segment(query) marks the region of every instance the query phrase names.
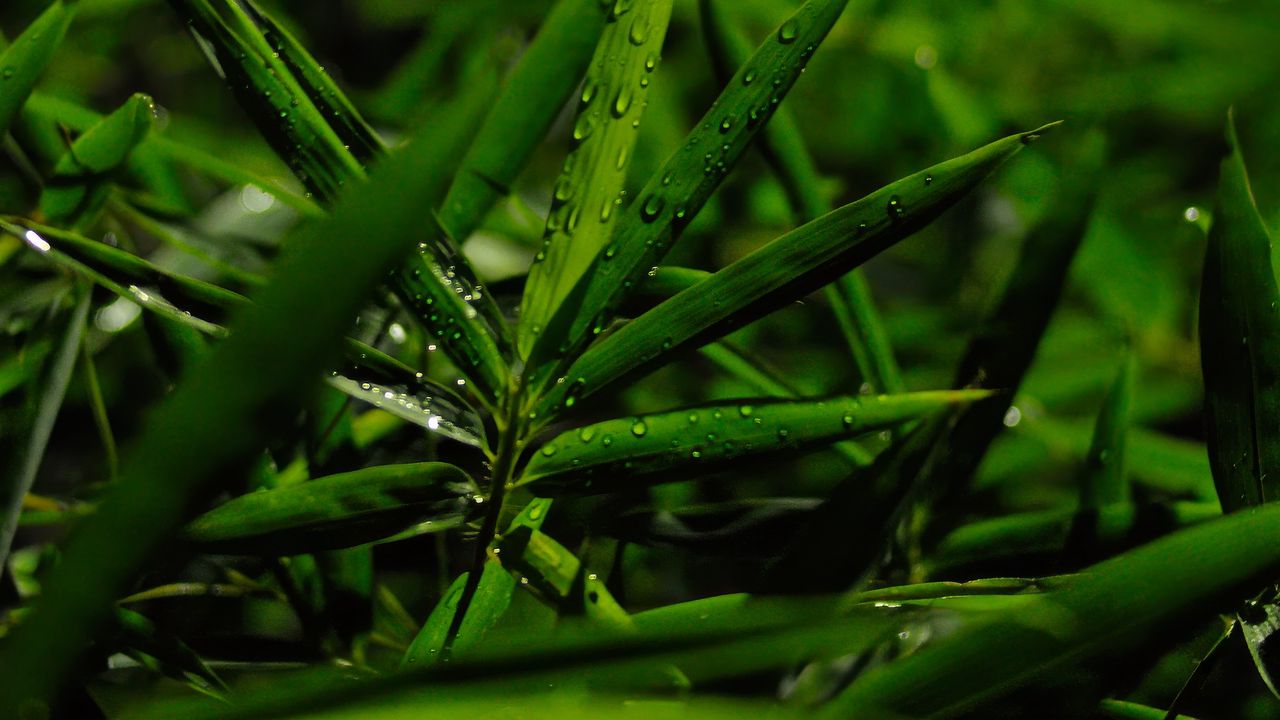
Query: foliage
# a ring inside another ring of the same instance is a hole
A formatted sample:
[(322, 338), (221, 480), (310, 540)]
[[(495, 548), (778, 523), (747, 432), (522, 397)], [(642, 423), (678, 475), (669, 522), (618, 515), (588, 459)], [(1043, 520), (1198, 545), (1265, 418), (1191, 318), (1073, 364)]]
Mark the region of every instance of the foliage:
[(1162, 2), (910, 6), (845, 0), (562, 0), (521, 3), (336, 3), (332, 18), (303, 3), (248, 0), (31, 0), (0, 9), (13, 41), (0, 43), (0, 501), (0, 715), (72, 717), (815, 716), (832, 718), (1278, 716), (1270, 643), (1280, 626), (1280, 511), (1275, 507), (1278, 257), (1270, 239), (1278, 172), (1260, 160), (1275, 109), (1253, 92), (1275, 73), (1274, 7), (1237, 2), (1222, 11)]

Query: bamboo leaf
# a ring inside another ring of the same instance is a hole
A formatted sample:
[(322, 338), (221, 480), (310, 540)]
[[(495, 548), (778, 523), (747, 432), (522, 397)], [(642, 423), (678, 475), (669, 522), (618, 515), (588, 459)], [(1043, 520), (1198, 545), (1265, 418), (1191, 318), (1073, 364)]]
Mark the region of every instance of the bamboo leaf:
[(462, 470), (444, 463), (414, 463), (395, 465), (381, 465), (323, 477), (306, 482), (239, 496), (193, 519), (183, 530), (183, 537), (201, 552), (271, 556), (292, 555), (357, 546), (388, 537), (427, 519), (447, 519), (465, 513), (470, 480)]
[[(96, 514), (86, 519), (66, 545), (62, 561), (51, 573), (44, 593), (31, 614), (0, 644), (0, 664), (11, 670), (0, 677), (0, 715), (12, 714), (25, 698), (47, 696), (73, 666), (87, 636), (144, 561), (179, 525), (185, 510), (210, 493), (216, 480), (234, 473), (259, 452), (263, 441), (295, 414), (323, 368), (333, 366), (342, 335), (372, 289), (410, 249), (423, 222), (421, 199), (439, 196), (445, 176), (439, 157), (467, 134), (464, 115), (443, 123), (379, 164), (372, 181), (351, 188), (326, 220), (304, 226), (291, 238), (270, 282), (232, 325), (232, 332), (153, 414), (138, 441), (123, 459), (121, 479)], [(350, 240), (362, 238), (360, 252), (351, 252)], [(298, 322), (298, 311), (305, 309), (307, 322)]]
[(973, 152), (909, 176), (792, 231), (638, 317), (588, 350), (564, 375), (566, 381), (557, 385), (539, 404), (537, 416), (572, 407), (577, 400), (590, 396), (623, 376), (662, 363), (678, 350), (697, 347), (717, 338), (812, 291), (924, 226), (1042, 132), (1044, 128), (1004, 138)]
[(1081, 508), (1097, 508), (1112, 504), (1128, 502), (1130, 493), (1126, 471), (1126, 449), (1136, 364), (1130, 355), (1125, 360), (1117, 377), (1104, 400), (1102, 409), (1095, 422), (1093, 438), (1086, 458), (1081, 487)]
[(582, 78), (604, 25), (607, 9), (597, 0), (560, 0), (554, 7), (516, 66), (506, 79), (504, 90), (495, 100), (468, 151), (441, 207), (440, 222), (452, 238), (463, 241), (472, 233), (495, 202), (509, 193), (510, 187)]
[(5, 479), (0, 484), (0, 510), (4, 513), (0, 519), (0, 567), (6, 567), (21, 513), (23, 500), (31, 490), (42, 462), (74, 370), (90, 305), (90, 293), (86, 290), (70, 315), (62, 340), (41, 380), (42, 386), (23, 445), (6, 465)]
[(307, 97), (324, 118), (344, 145), (362, 165), (367, 165), (386, 150), (386, 146), (374, 130), (370, 127), (327, 72), (316, 61), (308, 51), (253, 0), (244, 0), (242, 7), (259, 31), (269, 47), (277, 54), (305, 92)]
[(95, 211), (104, 199), (104, 183), (114, 171), (121, 167), (149, 132), (154, 122), (155, 108), (150, 96), (135, 94), (120, 108), (89, 129), (72, 143), (68, 150), (57, 163), (40, 199), (40, 210), (54, 222), (66, 223)]
[(518, 346), (522, 356), (527, 357), (542, 327), (595, 257), (609, 242), (617, 218), (621, 216), (627, 167), (638, 135), (637, 129), (647, 106), (648, 87), (659, 58), (672, 8), (672, 0), (637, 0), (624, 15), (611, 12), (586, 75), (572, 133), (574, 145), (555, 188), (542, 246), (530, 268), (521, 306)]
[(1200, 347), (1205, 389), (1205, 408), (1210, 462), (1223, 511), (1230, 512), (1280, 496), (1280, 442), (1274, 433), (1280, 423), (1280, 311), (1275, 307), (1280, 295), (1271, 264), (1271, 240), (1254, 202), (1233, 121), (1229, 118), (1226, 131), (1228, 153), (1221, 163), (1217, 202), (1206, 251), (1200, 307)]
[[(860, 270), (854, 269), (824, 289), (854, 358), (863, 382), (870, 391), (893, 394), (906, 391), (880, 318), (872, 302), (869, 288)], [(787, 107), (779, 107), (759, 137), (759, 148), (782, 184), (794, 216), (800, 225), (813, 220), (832, 210), (820, 185), (820, 177), (793, 117)], [(720, 0), (699, 0), (704, 38), (711, 53), (714, 67), (721, 82), (729, 82), (735, 70), (748, 61), (750, 46), (728, 17)]]
[(450, 645), (448, 635), (455, 621), (459, 603), (464, 593), (470, 573), (465, 572), (456, 578), (434, 609), (406, 652), (401, 665), (401, 670), (429, 666), (475, 647), (505, 612), (510, 603), (512, 593), (516, 587), (515, 578), (494, 558), (485, 562), (473, 601), (468, 608)]
[(74, 14), (61, 0), (54, 0), (39, 17), (0, 54), (0, 131), (0, 135), (6, 133), (22, 108), (64, 37)]
[(212, 64), (267, 141), (309, 191), (325, 202), (335, 199), (347, 181), (365, 178), (364, 169), (344, 144), (287, 66), (240, 7), (230, 0), (170, 0), (170, 4), (192, 31), (198, 45), (208, 53)]
[(894, 396), (839, 397), (820, 401), (757, 400), (728, 405), (699, 406), (658, 414), (606, 421), (565, 432), (541, 446), (532, 456), (517, 483), (538, 495), (593, 494), (675, 480), (722, 469), (732, 463), (753, 461), (766, 456), (809, 449), (913, 420), (953, 405), (981, 398), (985, 394), (962, 391), (913, 393)]
[(605, 329), (631, 290), (640, 284), (651, 269), (657, 267), (686, 224), (697, 214), (799, 77), (811, 55), (843, 11), (848, 0), (809, 0), (768, 39), (731, 81), (681, 147), (649, 181), (623, 216), (618, 218), (611, 242), (596, 255), (589, 268), (563, 299), (539, 335), (527, 363), (530, 387), (537, 389), (556, 376), (556, 370)]
[(969, 711), (1057, 671), (1103, 657), (1120, 661), (1181, 622), (1210, 615), (1220, 603), (1238, 602), (1246, 592), (1280, 573), (1280, 549), (1273, 540), (1280, 523), (1280, 507), (1269, 506), (1226, 516), (1168, 536), (1082, 571), (1063, 589), (1030, 597), (1026, 603), (964, 628), (917, 653), (863, 674), (819, 715), (824, 718), (873, 717), (896, 713), (912, 717), (950, 717)]

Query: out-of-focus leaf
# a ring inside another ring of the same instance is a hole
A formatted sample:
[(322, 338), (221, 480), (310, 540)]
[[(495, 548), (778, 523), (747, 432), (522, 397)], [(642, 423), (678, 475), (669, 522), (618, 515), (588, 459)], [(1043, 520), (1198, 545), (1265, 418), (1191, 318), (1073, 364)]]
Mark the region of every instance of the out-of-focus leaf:
[(670, 412), (601, 422), (565, 432), (541, 446), (525, 467), (517, 484), (539, 495), (602, 493), (660, 482), (668, 482), (725, 468), (732, 462), (756, 461), (774, 454), (809, 449), (920, 418), (953, 405), (983, 398), (985, 393), (952, 391), (911, 393), (893, 396), (838, 397), (818, 401), (758, 400), (726, 405), (697, 406)]
[[(423, 225), (421, 198), (437, 197), (447, 177), (438, 157), (467, 134), (464, 116), (448, 118), (380, 164), (371, 181), (351, 188), (324, 221), (305, 225), (291, 238), (271, 280), (232, 324), (233, 331), (155, 412), (122, 464), (121, 479), (97, 513), (84, 521), (65, 547), (62, 561), (51, 573), (37, 607), (0, 645), (0, 663), (10, 670), (0, 677), (0, 714), (13, 714), (25, 698), (47, 696), (72, 667), (87, 637), (145, 559), (178, 528), (186, 511), (211, 494), (215, 482), (245, 467), (280, 426), (287, 426), (324, 367), (334, 365), (342, 335), (372, 289), (409, 252)], [(359, 252), (352, 252), (351, 239), (362, 238)], [(298, 312), (305, 311), (307, 322), (298, 323)]]
[(0, 134), (6, 133), (24, 105), (37, 82), (63, 39), (74, 14), (61, 0), (55, 0), (39, 17), (0, 54)]
[(1081, 508), (1097, 508), (1128, 501), (1130, 495), (1127, 475), (1126, 450), (1136, 362), (1128, 356), (1108, 393), (1095, 423), (1093, 437), (1085, 462), (1081, 484)]
[(161, 632), (148, 617), (124, 608), (116, 608), (114, 616), (117, 641), (124, 646), (124, 652), (135, 656), (141, 652), (153, 660), (158, 671), (167, 676), (189, 684), (196, 690), (225, 701), (228, 688), (218, 675), (188, 646), (177, 638)]
[(611, 11), (585, 80), (572, 134), (575, 145), (556, 184), (543, 242), (530, 269), (521, 306), (518, 346), (522, 356), (528, 356), (542, 327), (595, 257), (609, 243), (616, 219), (623, 215), (624, 183), (648, 97), (650, 79), (656, 69), (671, 13), (672, 0), (637, 0), (624, 15)]
[(948, 161), (898, 181), (784, 235), (637, 318), (586, 351), (564, 374), (565, 382), (556, 386), (539, 404), (538, 417), (558, 412), (626, 375), (660, 364), (675, 352), (705, 344), (812, 291), (918, 230), (970, 191), (977, 184), (1041, 132), (1044, 128), (1004, 138), (966, 155)]
[(950, 717), (974, 709), (1063, 668), (1102, 658), (1121, 659), (1160, 636), (1161, 631), (1187, 619), (1212, 613), (1215, 605), (1239, 600), (1242, 594), (1280, 573), (1280, 547), (1273, 541), (1280, 522), (1280, 507), (1268, 506), (1220, 518), (1163, 538), (1084, 570), (1061, 590), (1034, 596), (1026, 603), (964, 628), (917, 653), (861, 675), (842, 695), (826, 707), (821, 717), (879, 716), (896, 713), (910, 717)]
[(56, 352), (41, 380), (41, 389), (38, 400), (33, 408), (28, 432), (11, 460), (5, 463), (6, 470), (4, 479), (0, 484), (0, 547), (0, 568), (5, 566), (19, 522), (24, 497), (31, 491), (37, 472), (41, 465), (74, 370), (90, 305), (90, 293), (86, 290), (69, 317), (66, 330)]
[(1151, 707), (1128, 701), (1112, 699), (1105, 699), (1099, 705), (1099, 711), (1107, 718), (1114, 720), (1197, 720), (1190, 716), (1180, 713), (1170, 718), (1166, 710)]
[(586, 271), (567, 294), (538, 336), (527, 362), (530, 387), (539, 390), (584, 346), (605, 329), (628, 294), (659, 264), (687, 223), (694, 218), (796, 81), (810, 57), (842, 12), (848, 0), (809, 0), (769, 38), (729, 83), (707, 113), (661, 170), (650, 178), (634, 203), (617, 220), (612, 239), (595, 257)]
[(183, 537), (201, 551), (225, 554), (243, 554), (273, 556), (290, 555), (356, 546), (390, 536), (424, 519), (448, 518), (463, 513), (470, 488), (468, 475), (450, 464), (430, 462), (394, 465), (381, 465), (314, 479), (307, 482), (243, 495), (195, 518), (184, 528)]
[(1280, 436), (1275, 434), (1280, 422), (1280, 295), (1271, 264), (1271, 240), (1254, 202), (1232, 118), (1228, 120), (1226, 134), (1228, 153), (1221, 163), (1217, 200), (1205, 258), (1200, 307), (1200, 350), (1206, 394), (1205, 407), (1210, 461), (1220, 501), (1226, 513), (1280, 496)]
[(150, 131), (155, 120), (155, 106), (150, 96), (135, 94), (120, 108), (86, 131), (74, 141), (55, 166), (53, 176), (48, 180), (40, 199), (40, 210), (52, 221), (59, 223), (70, 222), (96, 210), (104, 199), (105, 183), (114, 171), (121, 167)]
[(648, 509), (634, 510), (615, 516), (598, 517), (590, 520), (592, 531), (632, 543), (673, 548), (702, 554), (753, 557), (765, 556), (776, 552), (779, 541), (793, 537), (808, 520), (821, 501), (815, 498), (766, 498), (734, 501), (705, 505), (686, 506), (672, 511)]

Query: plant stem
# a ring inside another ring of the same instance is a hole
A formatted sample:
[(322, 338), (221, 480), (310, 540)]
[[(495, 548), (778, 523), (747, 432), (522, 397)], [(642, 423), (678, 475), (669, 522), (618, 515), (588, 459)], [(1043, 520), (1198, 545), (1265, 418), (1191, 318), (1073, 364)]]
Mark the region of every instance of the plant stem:
[(498, 424), (499, 444), (496, 452), (488, 508), (476, 540), (475, 551), (469, 574), (458, 602), (441, 650), (443, 658), (448, 658), (468, 610), (476, 594), (492, 543), (495, 538), (505, 499), (507, 486), (511, 482), (515, 463), (523, 443), (523, 430), (520, 410), (521, 404), (519, 395), (513, 393), (503, 422)]

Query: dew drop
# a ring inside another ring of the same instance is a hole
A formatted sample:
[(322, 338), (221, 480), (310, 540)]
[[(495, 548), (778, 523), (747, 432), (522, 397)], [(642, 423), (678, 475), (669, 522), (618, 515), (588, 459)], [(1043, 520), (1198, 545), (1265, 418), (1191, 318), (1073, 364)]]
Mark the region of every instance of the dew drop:
[(924, 183), (927, 187), (929, 184), (930, 186), (933, 181), (933, 176), (931, 175), (926, 175), (924, 179)]
[(615, 117), (620, 118), (625, 115), (632, 103), (632, 93), (630, 87), (625, 87), (619, 90), (612, 107), (612, 112)]
[(740, 416), (744, 418), (750, 417), (753, 414), (754, 410), (752, 406), (748, 404), (743, 405), (739, 406), (738, 411)]
[(556, 446), (553, 444), (548, 444), (543, 446), (541, 450), (541, 454), (545, 457), (550, 457), (556, 454), (557, 450)]
[(5, 66), (0, 73), (0, 77), (3, 77), (4, 80), (8, 80), (14, 76), (15, 70), (12, 66)]
[(595, 430), (594, 426), (585, 426), (579, 430), (578, 435), (581, 442), (588, 443), (594, 438), (596, 430)]
[(645, 436), (648, 429), (646, 424), (642, 419), (638, 419), (631, 425), (631, 431), (632, 435), (638, 438)]
[(889, 198), (886, 208), (887, 212), (891, 219), (901, 219), (904, 215), (904, 210), (899, 196), (894, 195)]
[(743, 85), (751, 85), (754, 81), (756, 77), (756, 73), (754, 69), (749, 70), (744, 74), (742, 79)]
[(646, 222), (652, 222), (660, 215), (665, 205), (664, 199), (659, 195), (655, 193), (650, 195), (643, 204), (641, 208), (641, 218)]
[(791, 44), (797, 39), (799, 32), (799, 24), (795, 18), (791, 18), (784, 22), (777, 32), (778, 41), (783, 44)]

